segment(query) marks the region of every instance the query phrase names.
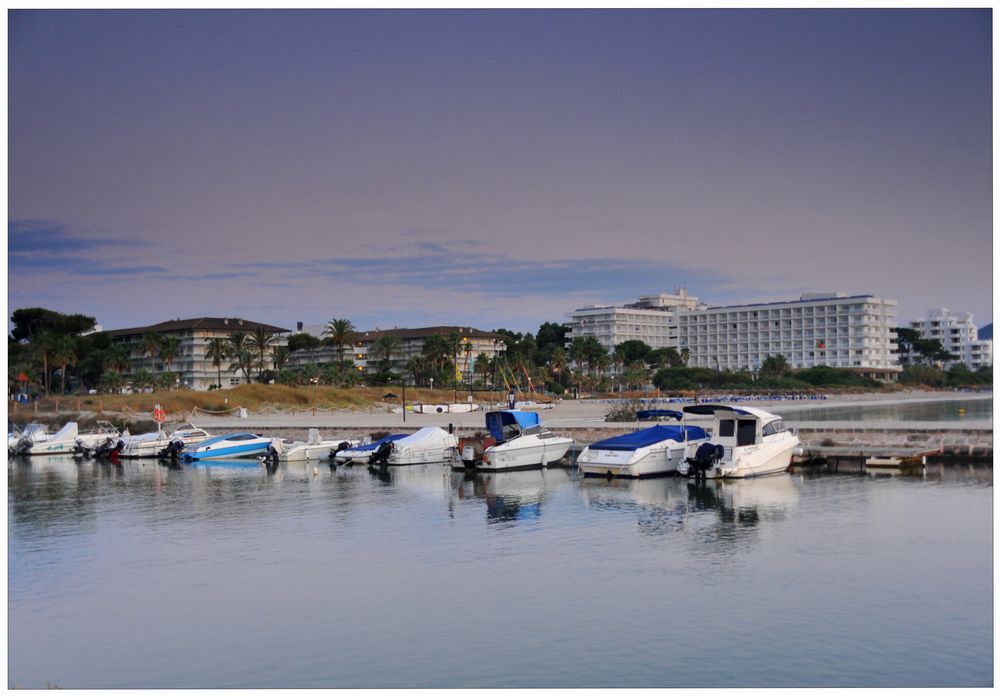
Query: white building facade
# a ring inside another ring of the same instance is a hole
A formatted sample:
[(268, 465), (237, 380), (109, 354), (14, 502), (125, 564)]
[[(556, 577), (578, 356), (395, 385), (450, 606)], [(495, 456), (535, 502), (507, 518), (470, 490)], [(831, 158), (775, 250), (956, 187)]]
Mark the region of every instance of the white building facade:
[(718, 307), (681, 313), (678, 317), (678, 347), (689, 350), (689, 366), (735, 370), (757, 371), (769, 356), (783, 355), (792, 368), (823, 366), (851, 369), (880, 380), (894, 380), (901, 368), (896, 359), (895, 331), (897, 316), (897, 302), (868, 295), (848, 296), (842, 293), (828, 294), (805, 294), (797, 301)]
[(677, 318), (680, 312), (705, 307), (694, 297), (690, 297), (684, 288), (676, 294), (661, 294), (640, 298), (637, 302), (623, 306), (586, 306), (565, 315), (570, 320), (565, 324), (569, 329), (566, 335), (567, 343), (579, 337), (594, 337), (609, 351), (619, 344), (629, 340), (641, 340), (654, 349), (677, 347)]
[(924, 320), (911, 322), (910, 327), (919, 332), (921, 338), (938, 340), (943, 348), (971, 370), (976, 370), (985, 366), (992, 366), (992, 340), (978, 340), (978, 330), (973, 320), (972, 314), (963, 312), (952, 312), (946, 308), (936, 308), (928, 311)]

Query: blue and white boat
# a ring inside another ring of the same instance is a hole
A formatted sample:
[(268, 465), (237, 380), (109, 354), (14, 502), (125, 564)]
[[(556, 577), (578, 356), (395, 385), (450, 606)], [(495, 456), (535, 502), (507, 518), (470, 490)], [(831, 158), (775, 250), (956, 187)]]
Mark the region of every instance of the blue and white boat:
[(272, 438), (264, 437), (248, 432), (239, 432), (211, 438), (189, 447), (185, 448), (181, 455), (182, 459), (188, 461), (221, 458), (236, 458), (254, 456), (265, 453), (272, 442)]
[(481, 461), (464, 461), (481, 470), (495, 471), (540, 468), (557, 461), (564, 457), (573, 443), (573, 439), (555, 435), (542, 426), (538, 413), (519, 410), (500, 410), (486, 413), (486, 426), (490, 434)]
[(335, 462), (343, 464), (348, 463), (368, 463), (373, 455), (382, 448), (391, 452), (392, 445), (390, 444), (411, 435), (404, 433), (386, 436), (370, 443), (341, 450), (336, 451), (334, 455)]
[[(679, 465), (698, 444), (708, 441), (710, 435), (701, 427), (682, 424), (672, 425), (657, 425), (599, 441), (589, 445), (581, 453), (577, 460), (578, 467), (584, 475), (634, 478), (673, 473), (677, 471)], [(683, 415), (679, 412), (671, 412), (670, 416), (679, 420)], [(659, 412), (657, 416), (667, 416)]]

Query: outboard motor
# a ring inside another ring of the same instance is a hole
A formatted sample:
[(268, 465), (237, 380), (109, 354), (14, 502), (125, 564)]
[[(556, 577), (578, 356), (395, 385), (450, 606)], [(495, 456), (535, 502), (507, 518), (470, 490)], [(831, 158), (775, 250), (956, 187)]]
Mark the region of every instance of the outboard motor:
[(15, 455), (28, 455), (33, 443), (30, 439), (22, 438), (17, 443), (14, 450)]
[(179, 440), (171, 440), (156, 456), (161, 459), (168, 459), (174, 462), (176, 462), (179, 456), (180, 452), (184, 447), (184, 442)]
[(90, 450), (81, 444), (82, 443), (77, 442), (74, 447), (72, 454), (73, 458), (77, 459), (82, 458), (86, 458), (90, 456)]
[(369, 465), (387, 465), (390, 456), (394, 449), (394, 444), (390, 441), (386, 441), (381, 444), (369, 459)]
[(724, 450), (723, 446), (706, 442), (700, 445), (696, 451), (694, 459), (688, 459), (690, 466), (689, 475), (704, 478), (707, 471), (716, 465), (722, 458), (724, 454)]
[(270, 445), (265, 453), (264, 462), (268, 474), (273, 474), (277, 470), (279, 463), (279, 454), (274, 445)]

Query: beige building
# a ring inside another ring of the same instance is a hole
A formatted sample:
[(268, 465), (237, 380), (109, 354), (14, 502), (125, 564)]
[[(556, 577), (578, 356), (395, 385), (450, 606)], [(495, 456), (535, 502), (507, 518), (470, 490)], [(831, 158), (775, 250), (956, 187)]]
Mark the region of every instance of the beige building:
[[(219, 378), (218, 370), (206, 355), (207, 346), (212, 338), (226, 338), (237, 332), (252, 333), (255, 329), (262, 328), (277, 335), (273, 347), (286, 345), (288, 329), (264, 324), (239, 318), (219, 318), (203, 317), (190, 319), (178, 319), (147, 326), (107, 331), (114, 342), (123, 345), (128, 351), (132, 372), (145, 369), (155, 374), (167, 372), (176, 373), (176, 385), (197, 390), (206, 390), (217, 385)], [(151, 356), (143, 350), (143, 337), (151, 331), (163, 337), (172, 336), (178, 339), (181, 347), (177, 356), (169, 366), (161, 359)], [(224, 389), (247, 382), (241, 370), (231, 371), (228, 360), (222, 364), (221, 383)]]

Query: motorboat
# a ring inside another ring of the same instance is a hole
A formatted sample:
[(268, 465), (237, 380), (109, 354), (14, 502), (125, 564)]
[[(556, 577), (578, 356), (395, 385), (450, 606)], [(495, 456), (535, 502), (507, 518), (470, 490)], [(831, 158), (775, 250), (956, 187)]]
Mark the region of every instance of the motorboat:
[(684, 414), (713, 416), (714, 420), (710, 439), (700, 444), (678, 467), (679, 473), (709, 478), (743, 478), (784, 472), (790, 467), (792, 455), (801, 448), (798, 436), (787, 429), (781, 417), (754, 407), (737, 407), (715, 404), (702, 404), (683, 407)]
[(386, 436), (370, 442), (336, 451), (332, 456), (335, 461), (342, 464), (351, 463), (368, 463), (377, 453), (380, 457), (383, 455), (387, 456), (393, 443), (408, 436), (408, 434), (400, 433)]
[[(685, 425), (657, 425), (605, 439), (587, 445), (577, 459), (578, 468), (584, 475), (614, 477), (643, 477), (676, 472), (678, 466), (697, 445), (708, 440), (709, 435), (702, 427)], [(675, 412), (675, 418), (680, 419), (683, 413)]]
[(110, 450), (117, 447), (122, 438), (122, 433), (111, 422), (104, 420), (99, 420), (93, 429), (77, 435), (73, 452), (78, 455), (88, 456), (98, 450)]
[(139, 458), (160, 456), (173, 442), (180, 450), (185, 446), (199, 443), (209, 438), (208, 432), (189, 423), (184, 423), (172, 432), (159, 431), (136, 435), (131, 435), (126, 431), (122, 438), (124, 447), (121, 453), (122, 457)]
[(308, 431), (307, 440), (292, 442), (282, 441), (282, 451), (275, 448), (278, 455), (278, 460), (282, 462), (303, 462), (316, 461), (329, 458), (331, 453), (335, 452), (342, 447), (346, 449), (358, 445), (358, 441), (338, 438), (332, 439), (321, 439), (318, 429), (311, 427)]
[(527, 469), (543, 467), (562, 458), (573, 443), (573, 439), (556, 435), (542, 427), (538, 413), (514, 409), (486, 412), (486, 426), (495, 443), (485, 448), (480, 461), (466, 461), (466, 465), (485, 470), (504, 470)]
[(67, 423), (54, 434), (47, 434), (43, 427), (20, 437), (16, 445), (14, 453), (20, 455), (71, 454), (76, 446), (76, 440), (79, 435), (78, 423), (74, 421)]
[(200, 442), (184, 448), (180, 455), (181, 459), (187, 461), (203, 460), (219, 458), (235, 458), (255, 456), (265, 453), (272, 444), (274, 439), (247, 432), (237, 432), (207, 439)]
[(439, 427), (424, 427), (411, 434), (390, 443), (392, 448), (386, 462), (390, 465), (410, 465), (432, 463), (451, 462), (457, 458), (458, 439), (454, 434), (450, 433)]
[(28, 423), (24, 428), (19, 428), (16, 424), (12, 424), (12, 429), (8, 434), (8, 455), (16, 454), (19, 442), (23, 439), (26, 441), (37, 442), (45, 441), (49, 436), (48, 431), (44, 424), (37, 422)]
[(407, 405), (405, 409), (410, 412), (427, 414), (444, 413), (464, 413), (473, 411), (479, 409), (479, 405), (471, 403), (446, 403), (436, 404), (416, 403), (411, 405)]

